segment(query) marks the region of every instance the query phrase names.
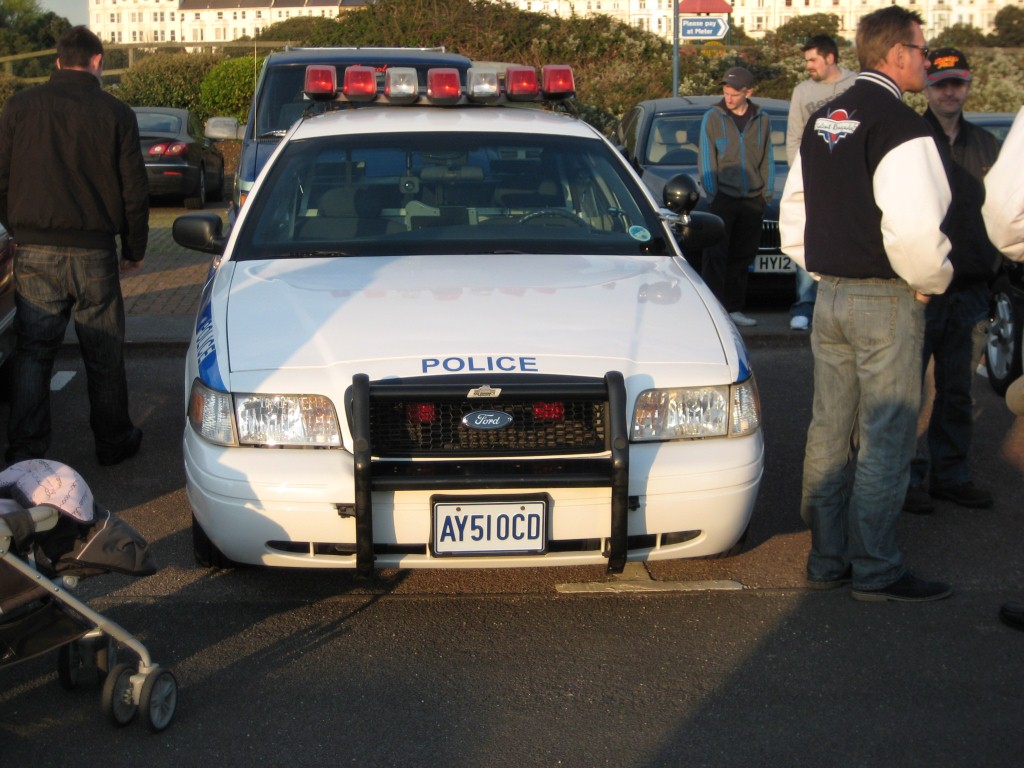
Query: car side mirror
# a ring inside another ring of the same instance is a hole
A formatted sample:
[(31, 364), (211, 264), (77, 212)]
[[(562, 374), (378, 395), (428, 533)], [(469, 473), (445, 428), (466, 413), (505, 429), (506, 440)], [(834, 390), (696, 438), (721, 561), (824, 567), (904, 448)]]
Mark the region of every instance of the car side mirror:
[(183, 247), (205, 253), (221, 255), (227, 243), (227, 238), (223, 233), (223, 222), (220, 216), (215, 213), (202, 212), (204, 213), (187, 214), (176, 218), (172, 226), (172, 235), (175, 242)]
[(681, 218), (675, 226), (675, 235), (684, 252), (710, 247), (719, 243), (724, 236), (724, 221), (716, 215), (704, 212), (693, 212)]

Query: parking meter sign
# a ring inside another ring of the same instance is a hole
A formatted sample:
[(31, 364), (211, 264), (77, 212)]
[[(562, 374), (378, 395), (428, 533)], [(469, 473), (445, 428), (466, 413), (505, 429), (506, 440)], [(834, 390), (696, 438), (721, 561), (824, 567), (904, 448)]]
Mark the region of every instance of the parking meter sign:
[(680, 17), (680, 37), (696, 39), (720, 39), (725, 36), (729, 28), (727, 20), (720, 17)]

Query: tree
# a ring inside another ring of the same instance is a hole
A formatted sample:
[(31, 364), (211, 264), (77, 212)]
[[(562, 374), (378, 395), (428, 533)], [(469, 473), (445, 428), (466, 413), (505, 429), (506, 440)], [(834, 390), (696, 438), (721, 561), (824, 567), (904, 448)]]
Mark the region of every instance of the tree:
[(22, 19), (28, 16), (41, 14), (41, 11), (36, 0), (0, 0), (0, 27), (12, 27), (17, 26)]
[(117, 95), (128, 104), (134, 106), (154, 106), (187, 109), (196, 112), (202, 118), (208, 117), (201, 102), (201, 84), (212, 69), (224, 58), (220, 55), (197, 53), (169, 53), (161, 52), (147, 57), (122, 76)]
[(298, 44), (317, 45), (317, 39), (335, 33), (338, 26), (338, 20), (330, 18), (307, 16), (292, 18), (269, 26), (256, 35), (255, 39), (269, 41), (290, 41)]
[(1024, 46), (1024, 8), (1008, 5), (997, 12), (994, 21), (995, 31), (991, 37), (994, 44), (1000, 47), (1019, 47)]
[(823, 13), (818, 13), (798, 16), (779, 26), (776, 30), (767, 32), (764, 39), (765, 46), (779, 48), (791, 46), (802, 46), (807, 39), (816, 35), (825, 34), (837, 39), (837, 42), (841, 42), (838, 36), (841, 20), (838, 15)]
[(955, 47), (961, 49), (987, 45), (987, 36), (979, 29), (970, 24), (964, 23), (957, 23), (942, 31), (929, 42), (930, 48), (947, 47)]

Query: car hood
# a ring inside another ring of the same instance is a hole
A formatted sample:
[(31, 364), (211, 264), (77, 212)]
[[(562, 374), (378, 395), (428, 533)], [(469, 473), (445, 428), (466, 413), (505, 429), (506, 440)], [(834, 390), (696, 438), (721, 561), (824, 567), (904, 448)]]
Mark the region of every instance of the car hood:
[(226, 308), (226, 344), (231, 389), (255, 391), (307, 380), (311, 369), (335, 369), (340, 381), (350, 381), (355, 372), (367, 373), (372, 379), (467, 372), (523, 372), (602, 375), (610, 370), (673, 378), (677, 385), (734, 381), (745, 361), (723, 312), (685, 262), (671, 257), (504, 255), (486, 256), (359, 257), (235, 262), (225, 275), (231, 287), (219, 293)]

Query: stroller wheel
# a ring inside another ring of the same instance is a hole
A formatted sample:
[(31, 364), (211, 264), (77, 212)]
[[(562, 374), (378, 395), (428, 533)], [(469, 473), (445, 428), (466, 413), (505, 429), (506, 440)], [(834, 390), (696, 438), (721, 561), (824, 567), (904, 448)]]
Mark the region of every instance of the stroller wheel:
[(138, 708), (135, 702), (131, 677), (135, 671), (135, 666), (127, 663), (122, 663), (113, 667), (107, 675), (103, 688), (102, 697), (102, 704), (103, 710), (112, 723), (119, 726), (124, 726), (128, 724), (135, 718)]
[(166, 670), (155, 670), (147, 675), (143, 683), (140, 698), (140, 705), (145, 714), (149, 729), (153, 732), (163, 731), (170, 723), (174, 714), (177, 698), (177, 684), (174, 675)]

